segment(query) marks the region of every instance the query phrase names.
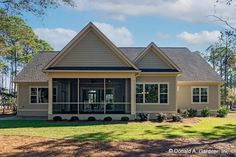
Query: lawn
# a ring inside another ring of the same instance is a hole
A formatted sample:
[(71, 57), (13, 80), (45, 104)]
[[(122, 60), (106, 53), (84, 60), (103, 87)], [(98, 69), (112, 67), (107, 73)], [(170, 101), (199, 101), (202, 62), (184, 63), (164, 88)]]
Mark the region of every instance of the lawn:
[(211, 138), (217, 138), (236, 137), (236, 117), (222, 118), (215, 118), (211, 117), (209, 118), (197, 118), (198, 122), (192, 123), (168, 123), (146, 122), (131, 122), (127, 123), (123, 122), (60, 122), (52, 122), (40, 120), (0, 120), (0, 135), (18, 135), (35, 136), (53, 138), (66, 138), (75, 139), (81, 141), (123, 141), (135, 139), (137, 140), (150, 139), (176, 138), (183, 137)]

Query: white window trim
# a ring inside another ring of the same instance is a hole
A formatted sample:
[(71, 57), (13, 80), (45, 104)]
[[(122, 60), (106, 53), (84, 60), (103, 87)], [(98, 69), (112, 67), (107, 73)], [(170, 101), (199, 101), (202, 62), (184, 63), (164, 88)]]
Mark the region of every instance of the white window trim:
[[(136, 105), (166, 105), (164, 106), (169, 105), (169, 92), (170, 94), (169, 87), (169, 82), (137, 82), (136, 85), (138, 84), (142, 84), (143, 86), (143, 92), (145, 92), (145, 84), (157, 84), (158, 86), (158, 102), (156, 103), (146, 103), (145, 100), (145, 94), (143, 94), (143, 103), (136, 103)], [(168, 88), (167, 86), (168, 90), (167, 95), (167, 99), (168, 103), (160, 103), (160, 84), (167, 84)], [(136, 98), (136, 95), (135, 96)]]
[[(29, 104), (35, 105), (36, 104), (49, 104), (47, 103), (38, 103), (38, 88), (47, 88), (48, 90), (48, 86), (29, 86)], [(36, 94), (37, 100), (36, 98), (37, 102), (35, 103), (31, 103), (31, 90), (32, 88), (36, 88), (37, 90), (37, 96)], [(49, 96), (49, 95), (48, 94), (48, 96)], [(48, 98), (48, 100), (49, 100), (49, 99)]]
[[(209, 104), (209, 86), (191, 86), (191, 103), (194, 104)], [(193, 102), (193, 89), (196, 88), (200, 88), (198, 89), (205, 88), (207, 89), (207, 102), (201, 102), (201, 94), (201, 90), (199, 90), (199, 100), (200, 102)]]

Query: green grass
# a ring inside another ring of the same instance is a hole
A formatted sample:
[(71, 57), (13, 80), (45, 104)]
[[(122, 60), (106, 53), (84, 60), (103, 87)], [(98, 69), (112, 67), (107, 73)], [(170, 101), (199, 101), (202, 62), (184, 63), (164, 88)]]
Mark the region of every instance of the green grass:
[(200, 122), (195, 124), (173, 123), (159, 123), (155, 122), (151, 123), (147, 122), (143, 123), (139, 122), (131, 122), (127, 123), (117, 122), (75, 122), (51, 122), (40, 120), (0, 120), (0, 135), (16, 135), (37, 136), (53, 138), (68, 138), (75, 139), (81, 141), (119, 141), (135, 139), (156, 139), (169, 138), (188, 137), (211, 138), (236, 137), (236, 118), (214, 118), (201, 118)]

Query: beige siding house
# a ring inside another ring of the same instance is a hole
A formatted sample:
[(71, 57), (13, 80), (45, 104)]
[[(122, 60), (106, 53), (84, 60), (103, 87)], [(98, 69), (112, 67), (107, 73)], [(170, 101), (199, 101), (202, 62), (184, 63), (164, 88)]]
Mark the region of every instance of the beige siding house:
[(80, 120), (86, 120), (90, 115), (102, 120), (105, 116), (110, 116), (114, 119), (120, 120), (124, 115), (134, 119), (138, 113), (148, 113), (152, 115), (160, 112), (171, 113), (176, 113), (178, 109), (194, 108), (200, 110), (207, 107), (213, 111), (217, 110), (220, 104), (220, 87), (222, 80), (219, 76), (199, 54), (191, 52), (187, 48), (179, 47), (157, 47), (154, 43), (150, 43), (147, 47), (117, 47), (100, 31), (90, 22), (86, 27), (59, 52), (41, 52), (35, 55), (32, 59), (23, 69), (18, 75), (15, 80), (18, 90), (18, 95), (17, 99), (18, 109), (17, 115), (20, 117), (43, 117), (51, 119), (55, 116), (60, 116), (65, 119), (69, 119), (73, 116), (78, 116)]

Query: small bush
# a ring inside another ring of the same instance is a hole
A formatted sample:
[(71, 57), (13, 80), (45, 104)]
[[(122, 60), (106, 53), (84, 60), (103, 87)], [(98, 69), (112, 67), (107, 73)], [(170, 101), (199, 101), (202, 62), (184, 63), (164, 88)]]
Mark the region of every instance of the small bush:
[(229, 108), (225, 105), (223, 107), (222, 105), (218, 111), (217, 110), (218, 114), (217, 116), (220, 117), (226, 117), (229, 112)]
[(129, 121), (129, 117), (121, 117), (121, 121)]
[(172, 115), (172, 121), (174, 122), (178, 122), (182, 120), (182, 117), (178, 114), (174, 115)]
[(70, 120), (71, 121), (79, 121), (79, 117), (75, 116), (72, 116)]
[(58, 116), (56, 116), (52, 118), (54, 119), (52, 120), (57, 121), (62, 121), (62, 117)]
[(197, 115), (197, 110), (192, 108), (191, 108), (187, 109), (188, 118), (189, 117), (196, 117)]
[(167, 115), (162, 113), (158, 113), (160, 114), (157, 114), (157, 120), (158, 122), (162, 122), (167, 119)]
[(211, 112), (208, 107), (206, 107), (201, 110), (201, 115), (202, 117), (206, 117), (210, 116)]
[(139, 112), (138, 117), (139, 117), (141, 121), (147, 121), (148, 117), (148, 114), (140, 113)]
[(96, 118), (92, 116), (90, 116), (89, 118), (88, 116), (88, 121), (96, 121)]
[(181, 109), (177, 109), (177, 113), (180, 114), (182, 113)]
[(105, 121), (112, 121), (112, 118), (108, 116), (109, 117), (105, 117), (104, 120)]
[(184, 111), (180, 114), (183, 118), (187, 118), (188, 116), (188, 112), (186, 110)]

